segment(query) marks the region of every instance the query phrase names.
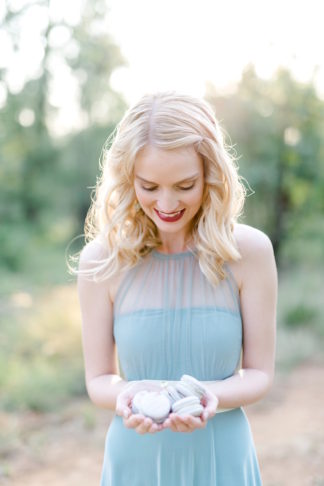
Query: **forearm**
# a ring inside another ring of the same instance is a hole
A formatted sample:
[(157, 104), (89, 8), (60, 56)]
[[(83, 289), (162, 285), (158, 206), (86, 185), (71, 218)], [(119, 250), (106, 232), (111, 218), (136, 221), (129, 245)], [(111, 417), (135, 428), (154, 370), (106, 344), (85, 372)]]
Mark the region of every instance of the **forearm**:
[(256, 402), (265, 396), (271, 387), (272, 383), (272, 377), (265, 372), (254, 369), (241, 369), (238, 373), (226, 379), (217, 381), (205, 381), (201, 382), (219, 399), (219, 408), (235, 408)]
[[(116, 407), (116, 400), (118, 395), (125, 387), (130, 382), (123, 380), (118, 374), (110, 374), (106, 375), (102, 375), (92, 379), (87, 385), (88, 394), (92, 402), (99, 407), (109, 409), (115, 411)], [(148, 390), (152, 386), (160, 388), (163, 383), (167, 383), (163, 380), (136, 380), (141, 383), (145, 390), (145, 385), (148, 385)], [(167, 384), (174, 384), (178, 381), (168, 381)], [(132, 382), (136, 384), (136, 381)]]
[(88, 394), (92, 402), (99, 407), (109, 409), (114, 411), (116, 407), (116, 399), (118, 395), (127, 384), (128, 382), (122, 379), (119, 375), (115, 374), (110, 374), (106, 375), (102, 375), (94, 378), (87, 384), (87, 388)]

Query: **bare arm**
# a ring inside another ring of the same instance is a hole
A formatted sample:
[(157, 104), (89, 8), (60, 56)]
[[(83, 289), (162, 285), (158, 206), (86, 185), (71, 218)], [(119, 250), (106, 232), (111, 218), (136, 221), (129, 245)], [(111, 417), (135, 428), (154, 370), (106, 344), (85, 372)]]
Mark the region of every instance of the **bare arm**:
[(242, 256), (242, 282), (240, 294), (243, 326), (243, 356), (242, 367), (237, 374), (224, 380), (209, 382), (202, 382), (219, 398), (219, 408), (233, 408), (253, 403), (264, 397), (271, 387), (274, 376), (277, 295), (277, 270), (271, 241), (263, 232), (250, 227), (245, 227), (245, 235), (242, 239), (240, 249)]
[[(81, 275), (78, 275), (78, 291), (82, 322), (82, 340), (85, 369), (85, 377), (87, 392), (92, 402), (99, 407), (115, 410), (116, 404), (116, 398), (127, 383), (118, 375), (118, 368), (115, 343), (113, 335), (113, 304), (111, 301), (109, 291), (109, 282), (105, 281), (96, 283), (87, 279)], [(90, 260), (96, 260), (104, 257), (103, 249), (99, 243), (92, 241), (83, 249), (80, 256), (79, 269), (85, 269), (91, 266)]]

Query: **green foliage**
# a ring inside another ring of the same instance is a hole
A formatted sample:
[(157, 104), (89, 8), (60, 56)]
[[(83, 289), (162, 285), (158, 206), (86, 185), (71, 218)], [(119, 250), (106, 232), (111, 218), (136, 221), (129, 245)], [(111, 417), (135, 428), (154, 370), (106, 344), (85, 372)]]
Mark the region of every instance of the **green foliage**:
[(73, 38), (79, 47), (76, 55), (72, 57), (67, 57), (67, 62), (76, 74), (81, 91), (80, 102), (81, 106), (87, 115), (90, 126), (95, 123), (101, 123), (109, 119), (117, 119), (119, 115), (125, 106), (119, 95), (109, 88), (109, 83), (111, 75), (116, 68), (126, 64), (126, 60), (122, 57), (120, 49), (113, 41), (104, 28), (100, 29), (98, 25), (102, 17), (101, 10), (105, 9), (101, 0), (97, 0), (95, 4), (88, 2), (85, 6), (84, 13), (79, 24), (74, 27), (73, 32)]
[(277, 345), (276, 362), (278, 370), (288, 372), (297, 365), (306, 360), (323, 360), (324, 328), (323, 322), (324, 304), (322, 293), (323, 265), (313, 265), (301, 263), (297, 265), (291, 265), (279, 270), (278, 308), (277, 317)]
[(308, 305), (299, 304), (299, 305), (289, 310), (285, 317), (285, 324), (290, 327), (303, 326), (308, 326), (312, 324), (312, 323), (318, 315), (317, 310), (307, 306)]
[[(97, 179), (99, 175), (99, 163), (102, 147), (105, 141), (114, 129), (115, 125), (109, 124), (105, 126), (98, 126), (92, 127), (85, 131), (76, 134), (70, 137), (65, 141), (64, 150), (62, 150), (59, 165), (62, 188), (64, 188), (63, 196), (58, 203), (61, 207), (62, 212), (67, 206), (75, 216), (80, 225), (80, 230), (83, 223), (90, 204), (91, 194), (96, 184)], [(74, 186), (75, 190), (71, 190)]]
[[(90, 203), (89, 185), (94, 185), (99, 169), (98, 164), (101, 147), (127, 106), (120, 94), (113, 91), (110, 85), (110, 77), (115, 69), (125, 64), (119, 48), (105, 30), (106, 3), (101, 0), (84, 1), (80, 22), (76, 25), (70, 25), (63, 19), (51, 20), (49, 10), (44, 4), (44, 13), (48, 15), (48, 22), (44, 24), (41, 41), (44, 46), (44, 55), (40, 63), (38, 77), (26, 81), (20, 92), (11, 92), (7, 79), (7, 68), (0, 71), (2, 85), (7, 93), (6, 103), (0, 110), (0, 228), (0, 241), (1, 247), (0, 268), (15, 272), (22, 271), (27, 253), (32, 252), (31, 247), (34, 243), (34, 235), (39, 235), (45, 244), (61, 245), (82, 229), (82, 223)], [(50, 93), (54, 74), (53, 59), (59, 60), (71, 73), (78, 82), (80, 89), (79, 106), (84, 128), (61, 139), (53, 137), (52, 132), (57, 110), (52, 104)], [(36, 5), (27, 5), (11, 10), (9, 6), (2, 27), (6, 31), (19, 51), (21, 40), (19, 26)], [(58, 26), (65, 29), (68, 35), (65, 43), (59, 50), (52, 42), (52, 34)]]
[(22, 249), (29, 245), (30, 237), (24, 226), (20, 226), (16, 224), (5, 222), (0, 229), (0, 244), (3, 261), (2, 263), (3, 269), (5, 268), (10, 271), (17, 272), (22, 268), (24, 261), (25, 257), (24, 253)]
[(287, 334), (294, 334), (295, 332), (306, 333), (313, 336), (320, 343), (324, 335), (324, 327), (322, 318), (324, 311), (324, 302), (322, 296), (322, 281), (323, 269), (322, 265), (310, 264), (303, 263), (303, 264), (287, 266), (279, 272), (278, 316), (278, 321)]
[(230, 96), (219, 96), (213, 87), (209, 88), (207, 98), (214, 107), (218, 117), (229, 132), (239, 158), (240, 173), (246, 178), (255, 194), (246, 199), (246, 217), (252, 225), (264, 230), (272, 238), (278, 262), (282, 246), (293, 239), (292, 229), (296, 224), (303, 225), (310, 216), (322, 219), (324, 208), (324, 160), (323, 156), (324, 102), (318, 97), (312, 84), (306, 85), (296, 82), (287, 70), (279, 69), (275, 77), (266, 81), (258, 78), (253, 67), (248, 67), (244, 72), (236, 92)]

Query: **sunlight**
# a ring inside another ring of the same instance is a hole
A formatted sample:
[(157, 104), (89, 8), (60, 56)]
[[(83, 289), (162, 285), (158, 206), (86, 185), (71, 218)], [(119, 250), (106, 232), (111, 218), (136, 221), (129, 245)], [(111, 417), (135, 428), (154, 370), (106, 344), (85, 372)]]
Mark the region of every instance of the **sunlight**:
[(269, 78), (280, 64), (287, 67), (303, 82), (307, 82), (312, 77), (315, 66), (319, 64), (318, 78), (323, 77), (324, 69), (321, 47), (324, 43), (324, 35), (320, 25), (320, 13), (321, 5), (315, 1), (294, 3), (290, 0), (285, 2), (275, 1), (270, 3), (256, 0), (219, 2), (203, 0), (198, 5), (194, 2), (165, 0), (159, 4), (145, 0), (134, 2), (130, 0), (110, 0), (109, 28), (129, 62), (129, 67), (117, 70), (112, 77), (113, 89), (121, 89), (131, 103), (146, 91), (174, 88), (200, 96), (204, 94), (206, 81), (213, 83), (218, 89), (223, 90), (239, 81), (243, 69), (248, 63), (253, 62), (260, 77)]
[[(100, 29), (104, 29), (119, 47), (128, 65), (113, 71), (110, 81), (113, 89), (123, 94), (128, 103), (133, 103), (146, 92), (173, 89), (201, 97), (205, 95), (207, 82), (212, 85), (221, 93), (232, 93), (240, 79), (244, 68), (250, 63), (254, 64), (258, 76), (266, 79), (271, 77), (279, 65), (290, 69), (296, 79), (304, 83), (313, 80), (319, 96), (324, 97), (324, 59), (321, 51), (324, 44), (324, 31), (321, 24), (322, 4), (314, 0), (302, 0), (296, 4), (292, 0), (267, 2), (263, 0), (229, 0), (225, 2), (206, 0), (195, 2), (165, 0), (161, 2), (152, 2), (148, 0), (106, 0), (107, 12), (102, 14), (103, 24)], [(82, 0), (70, 4), (61, 0), (50, 0), (49, 16), (43, 6), (32, 5), (19, 26), (22, 40), (21, 47), (16, 53), (12, 49), (5, 32), (0, 33), (0, 39), (3, 50), (0, 66), (8, 67), (6, 78), (10, 91), (16, 93), (21, 90), (26, 79), (38, 78), (39, 67), (44, 55), (44, 46), (40, 39), (49, 20), (65, 22), (67, 26), (57, 26), (52, 32), (50, 38), (51, 47), (57, 49), (49, 61), (52, 77), (50, 100), (58, 110), (53, 132), (60, 136), (70, 129), (81, 128), (85, 123), (76, 107), (79, 94), (77, 79), (73, 79), (69, 69), (58, 58), (62, 49), (73, 57), (76, 44), (70, 37), (69, 26), (79, 23)], [(18, 6), (27, 1), (15, 0)]]

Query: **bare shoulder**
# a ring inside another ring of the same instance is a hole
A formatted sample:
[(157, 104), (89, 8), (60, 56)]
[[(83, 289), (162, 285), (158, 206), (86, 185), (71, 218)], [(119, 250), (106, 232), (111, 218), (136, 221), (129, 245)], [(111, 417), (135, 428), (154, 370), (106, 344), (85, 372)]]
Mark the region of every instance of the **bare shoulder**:
[(241, 259), (236, 262), (231, 262), (231, 267), (239, 289), (241, 289), (245, 276), (254, 271), (260, 271), (260, 267), (265, 267), (270, 259), (273, 263), (274, 258), (273, 245), (268, 235), (262, 231), (254, 227), (244, 224), (235, 224), (234, 231), (234, 237), (236, 241), (238, 249), (241, 255)]
[(266, 252), (273, 251), (272, 243), (268, 235), (262, 231), (254, 227), (244, 224), (236, 224), (234, 230), (234, 236), (237, 242), (238, 247), (243, 259), (244, 257), (248, 257), (256, 252)]
[[(108, 256), (108, 251), (104, 244), (98, 239), (93, 239), (84, 246), (80, 254), (79, 261), (79, 271), (83, 271), (90, 270), (98, 265), (99, 262), (105, 260)], [(113, 287), (114, 279), (103, 279), (95, 282), (90, 276), (85, 276), (80, 272), (78, 275), (78, 285), (79, 289), (84, 288), (84, 293), (86, 294), (93, 291), (106, 296), (112, 303), (111, 290)], [(100, 272), (96, 275), (100, 277)]]
[[(85, 245), (82, 250), (80, 254), (79, 265), (79, 270), (86, 269), (91, 269), (95, 264), (95, 262), (101, 261), (109, 257), (109, 252), (107, 248), (103, 242), (99, 239), (94, 239)], [(103, 287), (105, 287), (108, 294), (111, 302), (114, 303), (117, 292), (122, 280), (124, 276), (123, 270), (118, 273), (107, 280), (102, 281), (96, 285)]]
[(93, 263), (108, 256), (108, 252), (102, 242), (98, 239), (94, 239), (87, 243), (83, 248), (80, 254), (79, 264), (80, 268), (90, 268)]

